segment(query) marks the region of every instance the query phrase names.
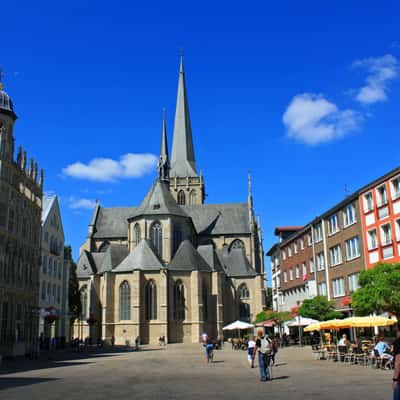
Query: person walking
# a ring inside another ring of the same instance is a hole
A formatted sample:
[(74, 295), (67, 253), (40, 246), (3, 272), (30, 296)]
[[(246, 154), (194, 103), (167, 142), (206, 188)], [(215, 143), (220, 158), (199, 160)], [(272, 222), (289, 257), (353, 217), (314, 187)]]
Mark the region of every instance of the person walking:
[(272, 348), (272, 341), (267, 335), (263, 336), (263, 331), (259, 330), (258, 333), (258, 337), (256, 341), (256, 345), (254, 353), (254, 359), (258, 352), (258, 361), (260, 372), (260, 381), (266, 381), (270, 380), (270, 372), (269, 367), (271, 360), (271, 356), (273, 351)]
[(138, 351), (139, 351), (139, 343), (140, 339), (138, 335), (135, 339), (135, 350)]
[(210, 338), (208, 338), (205, 346), (206, 358), (206, 362), (208, 363), (213, 362), (213, 356), (214, 344), (212, 339)]
[(254, 368), (254, 355), (256, 344), (254, 336), (250, 336), (248, 343), (248, 353), (247, 355), (249, 364), (251, 368)]
[(400, 400), (400, 385), (399, 387), (400, 371), (400, 330), (397, 335), (397, 337), (393, 343), (394, 367), (392, 383), (393, 393), (393, 400)]

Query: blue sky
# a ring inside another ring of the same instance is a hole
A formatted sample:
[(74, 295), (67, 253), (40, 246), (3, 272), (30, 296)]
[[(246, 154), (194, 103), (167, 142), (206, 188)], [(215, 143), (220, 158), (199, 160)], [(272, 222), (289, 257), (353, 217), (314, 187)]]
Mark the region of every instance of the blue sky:
[[(75, 257), (86, 235), (93, 202), (97, 198), (103, 206), (132, 206), (140, 202), (155, 177), (150, 154), (159, 155), (162, 107), (166, 107), (169, 139), (171, 144), (180, 52), (183, 48), (197, 165), (206, 176), (207, 202), (242, 202), (247, 198), (247, 171), (252, 172), (255, 207), (262, 220), (265, 250), (274, 242), (273, 230), (276, 225), (302, 225), (343, 198), (346, 187), (351, 191), (399, 165), (398, 153), (400, 80), (398, 71), (400, 55), (399, 5), (394, 2), (353, 1), (323, 2), (319, 1), (239, 2), (172, 2), (82, 1), (63, 2), (6, 2), (2, 4), (0, 62), (5, 71), (4, 88), (12, 96), (19, 119), (15, 128), (15, 138), (45, 169), (45, 190), (60, 195), (66, 240), (73, 248)], [(90, 161), (105, 157), (114, 173), (108, 175), (100, 170), (104, 164)], [(65, 173), (72, 164), (75, 169), (75, 178)]]

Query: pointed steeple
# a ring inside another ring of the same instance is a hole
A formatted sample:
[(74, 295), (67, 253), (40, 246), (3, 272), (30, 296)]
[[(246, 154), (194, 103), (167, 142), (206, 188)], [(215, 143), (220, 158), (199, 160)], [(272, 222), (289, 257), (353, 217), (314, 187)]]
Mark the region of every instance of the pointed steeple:
[(162, 130), (162, 135), (161, 142), (160, 155), (158, 164), (159, 174), (159, 181), (169, 182), (169, 175), (170, 169), (168, 149), (167, 138), (166, 127), (166, 123), (165, 110), (163, 111)]
[(173, 138), (173, 143), (171, 161), (171, 176), (186, 177), (193, 177), (197, 175), (191, 128), (189, 109), (186, 88), (184, 72), (183, 56), (181, 56), (179, 78), (174, 129)]
[(254, 226), (254, 222), (253, 204), (253, 200), (251, 182), (251, 175), (249, 171), (248, 176), (248, 206), (249, 220), (251, 228), (252, 230)]

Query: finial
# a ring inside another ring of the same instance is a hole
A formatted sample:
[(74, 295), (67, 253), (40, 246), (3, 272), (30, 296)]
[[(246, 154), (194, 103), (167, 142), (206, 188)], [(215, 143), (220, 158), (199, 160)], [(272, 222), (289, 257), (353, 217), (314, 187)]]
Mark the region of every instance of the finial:
[(22, 147), (20, 144), (18, 148), (17, 159), (17, 164), (19, 168), (21, 168), (22, 162)]
[(36, 162), (34, 163), (33, 178), (35, 182), (37, 182), (38, 172), (38, 163)]
[(43, 167), (40, 172), (39, 186), (42, 188), (43, 188), (44, 180), (44, 172)]
[(26, 171), (27, 157), (27, 153), (28, 152), (24, 151), (22, 157), (22, 167), (21, 167), (24, 172)]
[(28, 175), (32, 178), (33, 178), (34, 174), (34, 160), (32, 157), (30, 160), (30, 163)]

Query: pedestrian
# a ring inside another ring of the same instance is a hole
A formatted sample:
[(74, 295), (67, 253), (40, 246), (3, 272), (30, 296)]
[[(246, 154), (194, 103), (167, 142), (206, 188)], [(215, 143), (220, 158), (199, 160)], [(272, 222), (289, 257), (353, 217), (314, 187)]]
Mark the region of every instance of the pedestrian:
[(400, 400), (400, 389), (399, 382), (398, 382), (400, 378), (400, 338), (399, 336), (400, 330), (396, 339), (393, 343), (394, 364), (393, 381), (392, 388), (393, 386), (393, 400)]
[(272, 338), (272, 352), (271, 356), (272, 366), (275, 366), (275, 358), (278, 351), (278, 342), (275, 337), (273, 340)]
[(116, 336), (112, 335), (111, 340), (111, 346), (114, 347), (115, 343), (115, 337)]
[(248, 353), (247, 355), (249, 364), (251, 368), (254, 368), (254, 355), (256, 344), (254, 336), (250, 336), (248, 343)]
[(260, 372), (260, 381), (266, 381), (270, 380), (270, 374), (269, 367), (271, 360), (271, 356), (273, 351), (272, 346), (272, 341), (267, 335), (263, 336), (263, 331), (259, 330), (258, 333), (258, 337), (256, 341), (256, 345), (254, 353), (254, 359), (258, 352), (258, 361)]
[(139, 341), (140, 339), (138, 335), (135, 339), (135, 350), (138, 351), (139, 351)]
[(205, 344), (206, 362), (208, 363), (213, 361), (213, 354), (214, 346), (213, 342), (211, 338), (207, 338), (207, 340)]
[(202, 342), (204, 347), (207, 343), (208, 337), (208, 334), (205, 332), (201, 335), (202, 338)]

